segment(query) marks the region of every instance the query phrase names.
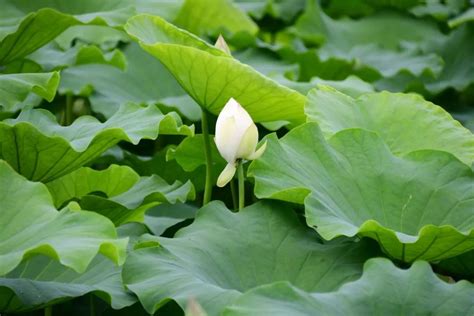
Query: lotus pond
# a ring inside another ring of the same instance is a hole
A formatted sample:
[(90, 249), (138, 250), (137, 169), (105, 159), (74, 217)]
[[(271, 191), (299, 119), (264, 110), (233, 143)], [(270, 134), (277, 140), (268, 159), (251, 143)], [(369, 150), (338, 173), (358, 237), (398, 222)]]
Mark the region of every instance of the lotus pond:
[(467, 0), (175, 0), (0, 0), (0, 315), (89, 316), (148, 315), (225, 316), (398, 315), (474, 315), (474, 3)]

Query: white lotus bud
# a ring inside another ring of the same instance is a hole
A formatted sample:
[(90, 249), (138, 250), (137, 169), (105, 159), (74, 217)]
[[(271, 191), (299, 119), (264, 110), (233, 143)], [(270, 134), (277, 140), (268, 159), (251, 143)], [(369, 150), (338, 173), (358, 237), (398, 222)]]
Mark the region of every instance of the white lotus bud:
[(263, 153), (266, 147), (266, 142), (256, 151), (258, 140), (258, 130), (251, 117), (247, 112), (235, 99), (231, 98), (219, 114), (216, 124), (215, 142), (222, 157), (227, 161), (227, 165), (218, 178), (217, 185), (221, 187), (225, 186), (233, 177), (236, 171), (238, 159), (253, 160), (259, 158)]
[(225, 40), (222, 35), (219, 35), (217, 40), (214, 46), (222, 51), (226, 53), (230, 56), (231, 56), (231, 52), (229, 47), (228, 46), (227, 42)]

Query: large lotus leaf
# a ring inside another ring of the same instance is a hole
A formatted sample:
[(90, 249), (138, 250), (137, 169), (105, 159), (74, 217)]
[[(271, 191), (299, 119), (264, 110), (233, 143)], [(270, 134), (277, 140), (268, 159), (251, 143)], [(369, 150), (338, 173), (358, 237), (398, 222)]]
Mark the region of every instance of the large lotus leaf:
[[(57, 207), (72, 199), (79, 199), (81, 207), (88, 210), (97, 212), (109, 218), (117, 225), (132, 221), (142, 222), (144, 213), (150, 208), (161, 203), (169, 203), (184, 202), (195, 197), (195, 190), (189, 181), (183, 184), (177, 180), (171, 185), (156, 175), (141, 178), (131, 167), (112, 165), (108, 168), (100, 171), (84, 167), (52, 181), (47, 184)], [(101, 192), (105, 196), (92, 194)]]
[(242, 33), (246, 32), (250, 35), (255, 35), (258, 31), (258, 26), (238, 7), (230, 0), (185, 0), (177, 16), (173, 19), (173, 23), (197, 35), (219, 35), (219, 33), (231, 35), (237, 33)]
[(171, 185), (159, 177), (155, 175), (148, 177), (141, 177), (139, 181), (129, 190), (119, 195), (114, 196), (110, 199), (129, 208), (135, 208), (144, 203), (149, 203), (152, 201), (157, 201), (171, 203), (184, 202), (188, 199), (194, 199), (194, 190), (189, 181), (183, 184), (178, 181), (176, 181)]
[(435, 149), (450, 152), (466, 163), (471, 164), (474, 160), (474, 135), (451, 117), (446, 111), (430, 102), (425, 101), (422, 97), (415, 95), (385, 92), (368, 94), (363, 95), (355, 99), (326, 87), (312, 90), (308, 95), (305, 110), (309, 121), (316, 121), (326, 136), (330, 136), (344, 129), (351, 128), (361, 128), (373, 131), (382, 137), (395, 155), (403, 155), (415, 150), (428, 149)]
[(231, 37), (235, 35), (242, 36), (246, 36), (251, 35), (252, 39), (258, 30), (257, 25), (231, 0), (179, 0), (169, 1), (157, 0), (153, 1), (147, 0), (134, 0), (137, 13), (144, 13), (159, 16), (199, 36), (204, 35), (209, 35), (216, 37), (221, 33)]
[(109, 148), (122, 140), (136, 144), (142, 139), (155, 139), (159, 133), (192, 135), (192, 129), (177, 122), (178, 117), (171, 113), (164, 115), (154, 106), (143, 107), (132, 104), (128, 104), (121, 107), (110, 119), (103, 123), (90, 116), (83, 116), (79, 118), (70, 126), (59, 126), (51, 113), (44, 110), (33, 110), (23, 111), (17, 119), (0, 122), (0, 143), (3, 159), (7, 160), (19, 173), (32, 180), (47, 182), (73, 171), (91, 161)]
[(358, 20), (345, 19), (335, 20), (326, 15), (321, 9), (315, 0), (309, 0), (305, 12), (291, 29), (292, 33), (304, 40), (309, 45), (322, 45), (317, 53), (322, 61), (327, 61), (333, 58), (350, 63), (354, 63), (354, 72), (364, 66), (372, 69), (384, 76), (392, 76), (403, 71), (418, 75), (425, 73), (435, 76), (442, 70), (443, 60), (434, 53), (422, 52), (428, 39), (441, 39), (443, 35), (434, 23), (413, 18), (406, 15), (383, 12)]
[(111, 197), (107, 199), (99, 196), (89, 195), (85, 196), (81, 199), (80, 204), (83, 208), (95, 211), (111, 219), (117, 226), (129, 222), (143, 222), (145, 212), (152, 207), (164, 203), (172, 203), (183, 202), (195, 199), (195, 190), (190, 180), (183, 184), (179, 181), (169, 184), (158, 176), (154, 175), (149, 177), (143, 177), (127, 191), (121, 194)]
[(11, 112), (17, 111), (22, 105), (28, 102), (27, 99), (31, 92), (32, 92), (48, 101), (52, 101), (56, 93), (59, 83), (59, 75), (56, 71), (49, 73), (32, 73), (10, 74), (0, 74), (0, 110)]
[(0, 17), (4, 22), (0, 28), (0, 64), (5, 64), (30, 54), (56, 37), (70, 26), (84, 23), (93, 24), (107, 24), (115, 26), (122, 25), (129, 16), (133, 15), (134, 9), (126, 0), (110, 0), (102, 1), (86, 0), (79, 3), (65, 0), (60, 1), (48, 0), (35, 1), (21, 0), (0, 0), (0, 6), (2, 10)]
[(200, 210), (193, 224), (179, 231), (174, 238), (149, 237), (145, 239), (145, 245), (150, 245), (151, 241), (158, 242), (160, 246), (137, 249), (127, 259), (123, 272), (124, 284), (136, 294), (147, 311), (153, 313), (168, 300), (174, 299), (184, 310), (190, 297), (196, 299), (210, 315), (217, 315), (228, 304), (244, 292), (257, 286), (283, 280), (289, 281), (299, 288), (309, 291), (328, 291), (336, 289), (343, 283), (360, 275), (363, 262), (375, 253), (375, 247), (366, 240), (358, 243), (348, 242), (325, 244), (318, 242), (316, 235), (301, 223), (290, 208), (275, 203), (261, 202), (248, 207), (237, 213), (233, 213), (226, 209), (222, 203), (212, 202)]
[(437, 277), (426, 262), (420, 261), (415, 262), (412, 267), (407, 270), (397, 268), (388, 259), (370, 259), (364, 266), (364, 274), (359, 280), (345, 284), (335, 292), (327, 293), (309, 293), (296, 288), (288, 283), (282, 282), (263, 286), (245, 293), (231, 306), (222, 314), (227, 316), (248, 315), (279, 315), (306, 316), (319, 314), (325, 315), (467, 315), (474, 313), (474, 286), (466, 281), (462, 281), (455, 284), (448, 284)]
[(377, 240), (385, 251), (392, 257), (409, 262), (419, 259), (434, 261), (458, 255), (474, 248), (474, 172), (449, 153), (431, 150), (422, 150), (409, 153), (402, 157), (393, 155), (383, 140), (375, 133), (359, 129), (347, 129), (335, 134), (327, 143), (316, 123), (308, 123), (297, 128), (278, 141), (275, 136), (269, 137), (266, 153), (250, 166), (250, 173), (256, 178), (255, 194), (261, 198), (273, 198), (304, 204), (308, 226), (314, 227), (327, 240), (340, 236), (366, 236)]
[[(121, 276), (122, 267), (118, 266), (102, 255), (97, 255), (84, 273), (80, 274), (69, 268), (63, 266), (53, 259), (39, 255), (26, 260), (5, 276), (0, 277), (0, 312), (16, 312), (33, 309), (37, 309), (46, 304), (56, 303), (60, 300), (81, 296), (89, 293), (93, 293), (108, 302), (113, 308), (118, 309), (128, 306), (136, 302), (136, 298), (128, 291), (124, 287)], [(124, 225), (117, 229), (119, 237), (130, 237), (129, 247), (131, 246), (139, 236), (147, 232), (145, 227), (137, 225)]]
[(127, 239), (116, 239), (116, 232), (112, 223), (104, 217), (91, 212), (77, 211), (66, 208), (59, 212), (54, 208), (52, 199), (47, 189), (43, 184), (30, 182), (19, 175), (4, 161), (0, 161), (0, 198), (2, 202), (0, 206), (0, 225), (2, 229), (0, 233), (0, 275), (4, 275), (12, 270), (24, 259), (36, 254), (46, 255), (55, 259), (78, 272), (83, 272), (98, 252), (102, 253), (117, 263), (123, 263)]
[(77, 297), (92, 292), (106, 300), (114, 308), (119, 309), (132, 304), (136, 301), (133, 295), (127, 293), (123, 287), (121, 277), (121, 268), (102, 256), (97, 256), (91, 263), (89, 267), (84, 273), (80, 274), (69, 268), (64, 267), (56, 261), (44, 256), (36, 256), (21, 264), (16, 269), (0, 279), (0, 312), (16, 312), (27, 309), (38, 308), (45, 304), (62, 299)]
[(169, 70), (190, 96), (200, 105), (212, 113), (218, 114), (227, 101), (232, 97), (244, 106), (255, 121), (262, 122), (281, 120), (287, 120), (294, 124), (302, 123), (305, 119), (303, 110), (305, 97), (298, 92), (280, 85), (259, 73), (250, 67), (241, 63), (224, 52), (210, 45), (189, 33), (176, 27), (160, 18), (147, 15), (139, 15), (130, 19), (125, 27), (127, 32), (148, 52), (160, 60)]
[(124, 54), (128, 62), (126, 72), (108, 65), (90, 64), (71, 67), (63, 71), (59, 92), (65, 94), (70, 92), (76, 95), (88, 96), (94, 111), (99, 112), (109, 117), (116, 111), (119, 106), (129, 102), (152, 104), (158, 103), (175, 108), (186, 117), (194, 121), (200, 120), (201, 111), (198, 105), (187, 95), (165, 68), (151, 56), (143, 51), (137, 44), (131, 44), (124, 49)]
[(109, 197), (115, 196), (123, 193), (130, 189), (135, 184), (139, 181), (140, 177), (134, 170), (126, 166), (111, 165), (106, 170), (96, 170), (86, 167), (78, 169), (64, 176), (47, 183), (47, 186), (53, 198), (56, 207), (59, 207), (70, 200), (76, 198), (80, 198), (88, 194), (95, 192), (100, 192)]
[[(13, 22), (12, 25), (2, 26), (0, 29), (0, 65), (5, 65), (17, 59), (19, 59), (33, 52), (53, 39), (63, 31), (73, 24), (80, 23), (74, 17), (60, 13), (51, 9), (43, 9), (39, 11), (28, 15), (17, 25), (18, 21), (15, 19), (6, 20)], [(13, 10), (13, 8), (8, 8), (4, 10), (7, 3), (5, 0), (0, 3), (2, 9), (2, 13), (6, 13)], [(50, 23), (56, 27), (49, 27)]]
[(0, 312), (17, 312), (32, 309), (37, 309), (48, 303), (64, 299), (81, 296), (92, 292), (101, 297), (115, 308), (119, 309), (134, 303), (136, 299), (123, 288), (121, 274), (122, 269), (103, 256), (99, 255), (90, 263), (89, 267), (84, 273), (80, 274), (71, 269), (65, 267), (53, 259), (43, 256), (35, 256), (20, 264), (16, 269), (0, 279)]

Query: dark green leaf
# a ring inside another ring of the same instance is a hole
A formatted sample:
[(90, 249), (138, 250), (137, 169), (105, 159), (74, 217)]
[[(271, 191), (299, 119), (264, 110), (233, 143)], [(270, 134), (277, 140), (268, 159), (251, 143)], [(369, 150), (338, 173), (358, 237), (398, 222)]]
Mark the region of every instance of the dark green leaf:
[(374, 247), (366, 241), (358, 243), (344, 242), (324, 245), (318, 242), (316, 235), (299, 222), (292, 210), (275, 203), (257, 203), (235, 214), (226, 209), (222, 203), (213, 202), (199, 211), (194, 223), (190, 226), (179, 231), (174, 238), (148, 237), (153, 241), (158, 242), (162, 247), (148, 247), (135, 250), (127, 260), (123, 273), (124, 281), (128, 288), (137, 294), (147, 312), (152, 313), (170, 299), (176, 300), (179, 305), (184, 308), (190, 298), (195, 298), (209, 315), (218, 315), (223, 308), (244, 292), (259, 285), (285, 280), (304, 290), (315, 291), (328, 291), (336, 289), (342, 284), (359, 276), (363, 262), (376, 253)]
[(411, 152), (402, 157), (395, 156), (377, 134), (361, 129), (347, 129), (337, 133), (326, 141), (316, 123), (309, 123), (296, 128), (280, 140), (273, 136), (268, 138), (267, 150), (261, 158), (252, 163), (248, 172), (255, 178), (255, 194), (261, 198), (272, 198), (305, 204), (305, 215), (308, 225), (315, 228), (323, 238), (330, 240), (339, 236), (366, 236), (377, 240), (386, 253), (395, 258), (409, 262), (419, 259), (434, 261), (458, 255), (474, 248), (474, 218), (471, 213), (474, 208), (474, 171), (450, 154), (442, 151), (422, 150)]

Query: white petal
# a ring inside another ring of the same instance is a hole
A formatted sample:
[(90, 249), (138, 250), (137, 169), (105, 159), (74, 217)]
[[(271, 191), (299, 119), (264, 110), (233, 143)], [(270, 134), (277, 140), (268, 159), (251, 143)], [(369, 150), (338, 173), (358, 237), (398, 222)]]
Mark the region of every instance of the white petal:
[(219, 118), (224, 118), (233, 117), (235, 114), (237, 110), (240, 105), (238, 103), (235, 99), (231, 98), (226, 104), (221, 111), (219, 115)]
[(244, 134), (239, 145), (239, 146), (238, 150), (236, 154), (236, 158), (245, 158), (245, 159), (254, 153), (258, 142), (258, 130), (255, 124), (252, 123)]
[(239, 129), (239, 136), (242, 137), (250, 126), (254, 123), (251, 117), (245, 109), (236, 101), (232, 98), (228, 101), (237, 103), (234, 107), (235, 112), (234, 115), (238, 129)]
[(231, 181), (234, 176), (236, 171), (236, 167), (234, 163), (228, 163), (224, 169), (219, 176), (217, 182), (217, 186), (219, 187), (223, 187), (228, 183)]
[(245, 158), (248, 160), (254, 160), (260, 158), (265, 151), (266, 150), (267, 142), (265, 141), (263, 145), (257, 150), (249, 156)]
[[(229, 163), (233, 163), (236, 159), (237, 151), (239, 146), (240, 138), (234, 137), (237, 133), (237, 128), (236, 123), (234, 117), (229, 117), (222, 120), (216, 124), (216, 129), (215, 142), (218, 150), (222, 157)], [(220, 118), (219, 116), (218, 122)]]
[(235, 99), (231, 98), (226, 104), (219, 115), (216, 124), (216, 136), (215, 140), (219, 151), (226, 161), (230, 163), (235, 161), (238, 158), (237, 153), (243, 138), (249, 127), (254, 124), (250, 116), (246, 111)]

